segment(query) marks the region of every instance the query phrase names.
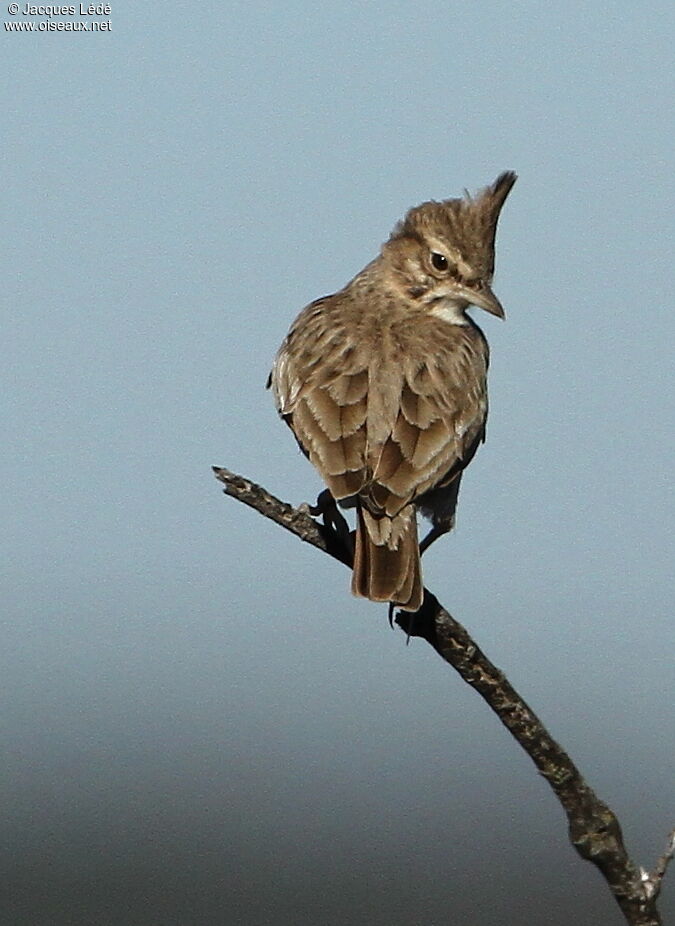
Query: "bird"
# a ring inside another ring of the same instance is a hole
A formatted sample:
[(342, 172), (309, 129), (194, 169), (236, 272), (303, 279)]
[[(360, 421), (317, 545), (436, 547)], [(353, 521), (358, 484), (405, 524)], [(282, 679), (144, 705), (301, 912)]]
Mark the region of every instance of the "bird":
[[(423, 203), (407, 211), (377, 255), (340, 291), (313, 301), (300, 312), (278, 350), (268, 379), (279, 415), (289, 425), (299, 445), (326, 483), (329, 502), (357, 508), (353, 547), (352, 593), (414, 613), (422, 606), (424, 593), (420, 555), (436, 540), (453, 528), (461, 476), (485, 438), (488, 409), (487, 376), (490, 350), (484, 334), (466, 310), (473, 305), (500, 319), (506, 315), (491, 287), (494, 272), (496, 231), (501, 209), (518, 176), (508, 170), (476, 194)], [(418, 540), (417, 511), (432, 524), (421, 544)]]

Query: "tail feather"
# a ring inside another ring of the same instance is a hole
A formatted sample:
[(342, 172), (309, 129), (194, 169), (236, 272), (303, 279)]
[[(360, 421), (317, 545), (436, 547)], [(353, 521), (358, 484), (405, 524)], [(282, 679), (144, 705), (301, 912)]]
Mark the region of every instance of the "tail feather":
[(354, 594), (375, 601), (392, 602), (405, 610), (415, 611), (422, 605), (423, 588), (415, 511), (413, 506), (408, 506), (392, 519), (386, 516), (376, 517), (359, 504), (357, 508), (357, 523), (352, 588)]

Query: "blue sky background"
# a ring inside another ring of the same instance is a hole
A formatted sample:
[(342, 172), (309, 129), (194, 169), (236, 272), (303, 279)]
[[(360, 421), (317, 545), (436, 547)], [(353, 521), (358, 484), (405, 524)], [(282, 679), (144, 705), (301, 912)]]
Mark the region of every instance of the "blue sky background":
[[(618, 814), (635, 861), (652, 866), (673, 823), (673, 577), (672, 218), (675, 169), (672, 151), (672, 4), (349, 2), (328, 8), (293, 0), (281, 5), (247, 2), (112, 4), (110, 33), (2, 33), (4, 238), (2, 335), (1, 576), (0, 672), (3, 708), (3, 919), (14, 924), (394, 924), (618, 924), (623, 921), (601, 879), (567, 844), (565, 820), (546, 784), (476, 695), (423, 644), (388, 630), (385, 608), (350, 598), (347, 571), (221, 494), (208, 468), (216, 463), (244, 473), (293, 503), (315, 498), (320, 482), (279, 420), (263, 385), (276, 348), (304, 303), (340, 287), (369, 260), (409, 205), (482, 187), (506, 168), (520, 173), (500, 224), (495, 288), (507, 310), (507, 323), (479, 314), (492, 349), (489, 437), (464, 480), (456, 533), (436, 545), (426, 559), (426, 582), (506, 673)], [(675, 887), (665, 884), (662, 911), (675, 913)]]

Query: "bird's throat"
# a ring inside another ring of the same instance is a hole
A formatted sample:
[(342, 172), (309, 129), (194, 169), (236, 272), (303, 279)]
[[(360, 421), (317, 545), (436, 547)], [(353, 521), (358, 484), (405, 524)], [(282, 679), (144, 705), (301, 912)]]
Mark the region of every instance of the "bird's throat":
[(470, 324), (470, 321), (466, 314), (467, 305), (464, 301), (460, 301), (450, 298), (440, 298), (431, 303), (428, 310), (430, 314), (443, 320), (450, 324), (461, 325), (465, 326)]

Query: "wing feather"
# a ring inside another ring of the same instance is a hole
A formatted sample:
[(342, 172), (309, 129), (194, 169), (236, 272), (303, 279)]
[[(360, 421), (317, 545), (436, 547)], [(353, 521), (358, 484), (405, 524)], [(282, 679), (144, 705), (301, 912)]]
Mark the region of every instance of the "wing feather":
[(369, 343), (360, 342), (353, 326), (347, 325), (340, 294), (312, 303), (300, 314), (279, 351), (270, 377), (279, 410), (292, 428), (299, 443), (319, 471), (336, 499), (359, 493), (370, 510), (393, 516), (409, 503), (461, 471), (468, 462), (484, 432), (487, 409), (486, 377), (488, 360), (487, 344), (477, 327), (454, 325), (425, 314), (415, 320), (405, 317), (399, 324), (383, 325)]
[[(429, 324), (406, 353), (398, 416), (373, 472), (373, 480), (390, 492), (390, 496), (382, 506), (391, 515), (435, 486), (451, 471), (456, 476), (474, 453), (477, 437), (483, 434), (487, 412), (486, 378), (488, 358), (487, 345), (476, 327), (450, 325), (441, 321), (439, 326)], [(378, 490), (373, 496), (383, 502), (383, 493)]]
[(337, 297), (328, 297), (311, 304), (299, 316), (281, 347), (272, 370), (270, 381), (280, 411), (293, 431), (301, 447), (318, 470), (334, 496), (339, 499), (352, 496), (360, 490), (367, 479), (367, 420), (369, 412), (369, 393), (368, 355), (351, 344), (336, 302)]

